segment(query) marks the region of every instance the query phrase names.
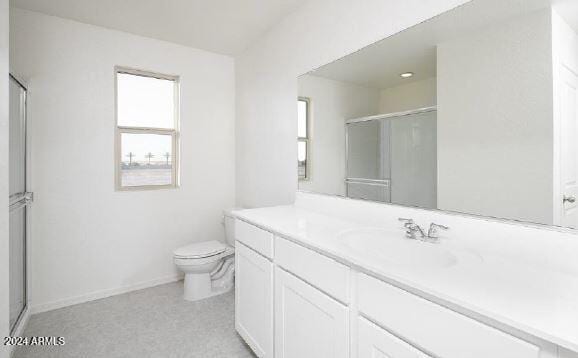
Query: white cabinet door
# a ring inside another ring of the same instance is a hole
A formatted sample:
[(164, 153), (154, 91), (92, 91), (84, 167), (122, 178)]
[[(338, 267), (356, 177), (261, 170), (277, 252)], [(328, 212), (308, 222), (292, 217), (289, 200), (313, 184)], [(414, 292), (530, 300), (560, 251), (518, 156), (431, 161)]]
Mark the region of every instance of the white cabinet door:
[(358, 354), (357, 358), (426, 358), (428, 356), (374, 324), (359, 316), (358, 321), (358, 339), (357, 350)]
[(235, 292), (236, 296), (235, 315), (236, 330), (252, 349), (258, 357), (273, 357), (273, 264), (268, 260), (237, 241), (235, 263), (236, 268), (235, 277)]
[(349, 358), (349, 312), (348, 308), (317, 289), (278, 267), (275, 270), (275, 358)]

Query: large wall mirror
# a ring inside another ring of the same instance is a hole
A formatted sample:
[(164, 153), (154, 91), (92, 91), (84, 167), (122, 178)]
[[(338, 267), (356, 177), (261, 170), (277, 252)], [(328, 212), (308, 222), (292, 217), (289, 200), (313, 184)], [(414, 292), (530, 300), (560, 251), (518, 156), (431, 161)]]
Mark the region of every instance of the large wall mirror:
[(578, 227), (578, 0), (473, 0), (468, 3), (299, 77), (298, 82), (298, 169), (300, 190), (396, 204), (573, 228)]

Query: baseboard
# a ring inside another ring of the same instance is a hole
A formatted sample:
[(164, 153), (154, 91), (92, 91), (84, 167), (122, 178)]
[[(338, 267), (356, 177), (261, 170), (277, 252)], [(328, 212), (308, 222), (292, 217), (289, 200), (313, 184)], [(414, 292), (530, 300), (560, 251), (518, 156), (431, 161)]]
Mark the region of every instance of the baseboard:
[(69, 306), (91, 301), (117, 295), (129, 292), (177, 281), (183, 278), (182, 274), (178, 274), (134, 284), (117, 288), (97, 291), (87, 294), (41, 304), (37, 305), (32, 305), (30, 309), (30, 314), (35, 314), (49, 311)]

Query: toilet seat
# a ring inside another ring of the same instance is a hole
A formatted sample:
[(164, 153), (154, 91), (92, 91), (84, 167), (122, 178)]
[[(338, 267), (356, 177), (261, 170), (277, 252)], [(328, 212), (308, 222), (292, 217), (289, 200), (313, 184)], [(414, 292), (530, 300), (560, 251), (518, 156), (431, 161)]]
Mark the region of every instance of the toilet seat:
[(195, 243), (176, 249), (173, 253), (175, 259), (197, 259), (206, 258), (218, 255), (222, 253), (226, 250), (227, 246), (220, 242), (215, 240), (206, 241)]

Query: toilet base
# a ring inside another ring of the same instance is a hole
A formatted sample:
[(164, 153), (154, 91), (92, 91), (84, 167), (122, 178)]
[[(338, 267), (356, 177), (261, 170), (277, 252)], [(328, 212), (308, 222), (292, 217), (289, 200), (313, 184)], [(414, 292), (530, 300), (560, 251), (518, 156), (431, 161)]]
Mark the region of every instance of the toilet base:
[(188, 301), (195, 301), (219, 295), (231, 291), (234, 286), (233, 282), (225, 285), (214, 285), (210, 273), (189, 273), (185, 274), (184, 283), (184, 293), (183, 298)]

